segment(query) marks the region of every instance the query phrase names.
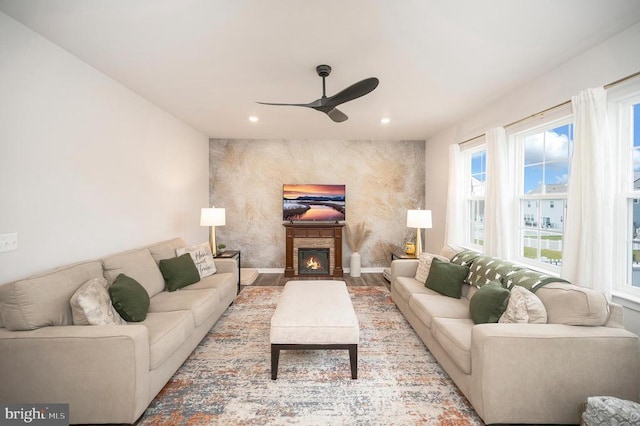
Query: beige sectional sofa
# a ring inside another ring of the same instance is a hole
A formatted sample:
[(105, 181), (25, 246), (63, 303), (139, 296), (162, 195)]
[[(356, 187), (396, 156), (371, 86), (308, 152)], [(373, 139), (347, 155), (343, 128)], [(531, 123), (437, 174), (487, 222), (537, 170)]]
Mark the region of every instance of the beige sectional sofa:
[[(65, 266), (46, 273), (0, 286), (0, 401), (4, 403), (69, 403), (71, 423), (133, 423), (141, 416), (148, 405), (234, 300), (237, 292), (238, 275), (237, 262), (232, 259), (215, 259), (216, 273), (178, 291), (168, 292), (158, 264), (161, 260), (176, 257), (176, 249), (187, 246), (181, 238), (171, 240), (95, 260)], [(70, 299), (76, 290), (88, 280), (104, 277), (110, 284), (121, 272), (141, 283), (151, 298), (145, 321), (120, 325), (90, 326), (73, 325)]]
[[(635, 401), (640, 399), (640, 338), (623, 328), (622, 306), (607, 302), (604, 296), (591, 290), (564, 282), (550, 282), (536, 289), (534, 294), (543, 302), (548, 318), (546, 323), (473, 323), (469, 310), (470, 300), (478, 289), (468, 284), (463, 284), (463, 296), (459, 299), (437, 293), (415, 279), (418, 260), (393, 260), (391, 268), (391, 293), (393, 300), (438, 362), (449, 375), (486, 423), (580, 424), (578, 408), (588, 397), (604, 395)], [(449, 258), (455, 253), (445, 246), (441, 254)]]

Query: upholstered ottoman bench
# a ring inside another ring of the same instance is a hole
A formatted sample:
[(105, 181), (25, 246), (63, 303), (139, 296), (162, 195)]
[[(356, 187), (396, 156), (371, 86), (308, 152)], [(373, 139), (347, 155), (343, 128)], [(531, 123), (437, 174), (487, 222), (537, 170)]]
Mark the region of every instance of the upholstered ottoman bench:
[(333, 281), (316, 280), (312, 281), (291, 281), (286, 284), (276, 309), (271, 319), (270, 339), (271, 347), (271, 378), (276, 381), (280, 350), (286, 350), (345, 349), (349, 350), (351, 373), (352, 379), (357, 379), (357, 349), (359, 341), (359, 324), (346, 285), (343, 281)]

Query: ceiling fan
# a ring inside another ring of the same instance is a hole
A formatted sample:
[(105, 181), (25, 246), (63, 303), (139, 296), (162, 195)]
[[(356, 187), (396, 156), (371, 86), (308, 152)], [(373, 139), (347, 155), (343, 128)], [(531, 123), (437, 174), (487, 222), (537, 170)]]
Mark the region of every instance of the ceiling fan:
[(325, 78), (329, 76), (332, 68), (328, 65), (318, 65), (316, 68), (317, 73), (322, 79), (323, 93), (321, 98), (309, 103), (278, 103), (258, 102), (256, 103), (267, 105), (290, 106), (298, 106), (311, 108), (325, 113), (335, 122), (343, 122), (347, 120), (348, 116), (336, 108), (339, 105), (365, 95), (374, 90), (379, 85), (379, 80), (373, 77), (362, 80), (329, 97), (326, 96), (326, 91)]

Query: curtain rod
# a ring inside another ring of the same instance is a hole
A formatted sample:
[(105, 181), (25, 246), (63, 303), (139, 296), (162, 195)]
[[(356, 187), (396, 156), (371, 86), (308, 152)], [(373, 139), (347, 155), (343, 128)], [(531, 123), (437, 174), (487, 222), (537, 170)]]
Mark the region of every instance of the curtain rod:
[[(524, 121), (544, 114), (555, 109), (566, 105), (571, 103), (571, 99), (538, 112), (517, 120), (509, 123), (503, 126), (505, 128), (509, 127)], [(639, 71), (632, 74), (622, 78), (610, 83), (603, 86), (606, 89), (622, 83), (634, 78), (640, 76), (640, 71)], [(485, 136), (485, 132), (481, 134), (458, 143), (458, 145), (462, 145), (482, 137)]]

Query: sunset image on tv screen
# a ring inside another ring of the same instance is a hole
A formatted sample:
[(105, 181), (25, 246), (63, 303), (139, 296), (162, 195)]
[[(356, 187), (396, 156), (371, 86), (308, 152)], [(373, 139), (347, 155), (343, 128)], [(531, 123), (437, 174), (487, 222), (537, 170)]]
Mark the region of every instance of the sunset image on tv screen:
[(341, 221), (345, 220), (345, 185), (305, 184), (285, 184), (283, 187), (283, 220), (290, 221)]

